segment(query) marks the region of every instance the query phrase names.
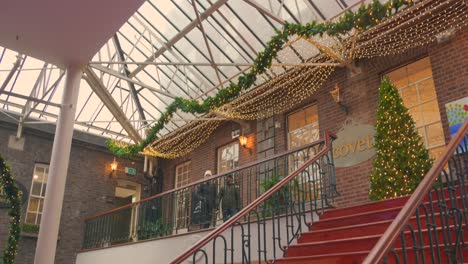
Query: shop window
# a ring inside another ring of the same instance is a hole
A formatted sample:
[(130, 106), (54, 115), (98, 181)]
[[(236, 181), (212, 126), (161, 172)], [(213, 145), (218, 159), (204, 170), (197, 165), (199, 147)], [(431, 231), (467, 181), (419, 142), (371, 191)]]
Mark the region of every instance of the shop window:
[(226, 172), (238, 167), (239, 163), (239, 145), (238, 141), (236, 141), (219, 148), (217, 158), (218, 162), (217, 166), (218, 170), (218, 174)]
[(443, 151), (445, 144), (444, 135), (433, 77), (429, 58), (425, 58), (388, 73), (388, 75), (392, 81), (397, 87), (405, 105), (408, 109), (416, 124), (416, 127), (423, 140), (426, 147), (429, 151), (431, 157), (436, 158), (440, 156)]
[(319, 133), (318, 114), (317, 105), (313, 105), (302, 109), (293, 113), (288, 116), (288, 149), (296, 148), (313, 142), (319, 140), (320, 136)]
[[(300, 147), (316, 141), (320, 139), (318, 116), (318, 110), (317, 105), (312, 105), (304, 108), (291, 114), (287, 117), (288, 126), (287, 131), (288, 149), (292, 149)], [(306, 171), (309, 173), (302, 173), (297, 177), (298, 183), (297, 189), (293, 190), (293, 199), (297, 199), (302, 196), (305, 200), (319, 198), (321, 195), (321, 190), (322, 180), (319, 172), (319, 168), (315, 163)], [(306, 151), (301, 151), (291, 155), (288, 160), (288, 172), (290, 173), (296, 170), (308, 160), (314, 156), (319, 149), (311, 148)]]
[(26, 215), (25, 222), (30, 224), (39, 225), (41, 220), (44, 203), (47, 184), (48, 179), (49, 165), (43, 164), (36, 164), (34, 170), (29, 198)]
[[(183, 189), (175, 193), (175, 199), (176, 217), (175, 215), (177, 229), (183, 231), (187, 229), (189, 221), (189, 210), (190, 206), (189, 195), (188, 190)], [(183, 163), (176, 166), (175, 188), (180, 188), (185, 186), (190, 183), (191, 166), (191, 160)]]

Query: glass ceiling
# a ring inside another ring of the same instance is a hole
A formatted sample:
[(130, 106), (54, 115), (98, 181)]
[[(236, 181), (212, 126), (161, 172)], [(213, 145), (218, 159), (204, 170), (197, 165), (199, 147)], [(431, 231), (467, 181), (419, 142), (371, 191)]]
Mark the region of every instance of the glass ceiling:
[[(87, 132), (117, 139), (129, 141), (128, 132), (114, 116), (115, 110), (111, 105), (103, 103), (102, 90), (113, 98), (133, 128), (144, 138), (146, 128), (151, 125), (177, 96), (201, 100), (216, 94), (217, 90), (236, 81), (239, 75), (250, 68), (256, 56), (285, 21), (295, 23), (306, 23), (313, 20), (322, 21), (333, 18), (347, 8), (357, 9), (361, 0), (161, 0), (148, 0), (140, 8), (100, 50), (86, 67), (98, 77), (94, 79), (86, 71), (81, 83), (74, 128)], [(0, 113), (23, 125), (55, 122), (59, 111), (64, 81), (64, 71), (37, 59), (0, 47)], [(298, 41), (283, 50), (270, 70), (261, 76), (255, 84), (259, 85), (316, 55), (318, 51), (303, 41)], [(161, 133), (166, 134), (182, 126), (197, 117), (191, 114), (178, 112)]]

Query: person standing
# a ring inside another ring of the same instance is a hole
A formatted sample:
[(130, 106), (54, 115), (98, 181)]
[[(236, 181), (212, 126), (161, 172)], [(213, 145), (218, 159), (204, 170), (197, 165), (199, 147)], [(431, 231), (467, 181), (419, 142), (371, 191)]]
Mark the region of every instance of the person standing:
[[(208, 228), (212, 222), (213, 216), (217, 207), (217, 189), (215, 185), (209, 181), (205, 181), (205, 182), (196, 187), (192, 195), (192, 224), (200, 225), (200, 228)], [(207, 170), (204, 175), (204, 179), (206, 180), (212, 176), (211, 171)]]
[(240, 194), (238, 189), (234, 183), (233, 178), (230, 174), (225, 181), (227, 181), (225, 186), (221, 188), (219, 195), (219, 200), (221, 204), (223, 217), (223, 221), (226, 222), (230, 218), (236, 214), (240, 209), (241, 202), (240, 199)]

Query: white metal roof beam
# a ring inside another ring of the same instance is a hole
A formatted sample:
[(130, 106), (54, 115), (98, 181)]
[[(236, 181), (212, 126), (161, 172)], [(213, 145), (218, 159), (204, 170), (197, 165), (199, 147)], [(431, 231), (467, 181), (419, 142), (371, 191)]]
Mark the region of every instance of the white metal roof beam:
[[(153, 54), (151, 57), (147, 58), (146, 62), (152, 62), (176, 43), (198, 25), (199, 21), (198, 19), (194, 19), (184, 28), (178, 33), (170, 40)], [(229, 0), (218, 0), (203, 13), (200, 16), (200, 20), (203, 21), (204, 20), (217, 10)], [(138, 67), (132, 72), (129, 75), (129, 77), (133, 77), (147, 66), (144, 64)]]
[(282, 25), (286, 24), (285, 23), (285, 21), (276, 15), (273, 14), (256, 2), (257, 1), (251, 0), (243, 0), (247, 3), (258, 10), (261, 13), (271, 18)]
[(220, 77), (219, 71), (217, 67), (214, 63), (214, 60), (212, 52), (209, 44), (207, 38), (205, 31), (202, 24), (202, 20), (201, 19), (194, 0), (192, 0), (192, 5), (194, 9), (194, 11), (199, 22), (199, 27), (202, 33), (203, 38), (207, 49), (209, 54), (211, 66), (214, 70), (218, 80), (220, 86), (222, 87), (222, 81)]
[(123, 111), (122, 111), (120, 107), (106, 88), (102, 82), (94, 72), (93, 70), (88, 67), (87, 66), (84, 70), (85, 75), (85, 79), (96, 94), (106, 106), (123, 128), (128, 134), (133, 141), (138, 142), (142, 141), (141, 137), (134, 127), (133, 127)]
[[(159, 43), (163, 46), (166, 46), (166, 43), (150, 29), (148, 28), (146, 24), (145, 24), (135, 15), (132, 17), (142, 26), (149, 32), (150, 36), (154, 37), (158, 43)], [(193, 74), (195, 77), (201, 81), (203, 85), (208, 86), (205, 79), (198, 73), (193, 69), (189, 67), (189, 72)], [(166, 47), (171, 55), (180, 63), (185, 63), (181, 56), (172, 50), (167, 47)]]
[(101, 65), (92, 65), (88, 66), (91, 67), (103, 72), (109, 74), (113, 76), (133, 83), (143, 87), (160, 94), (175, 99), (173, 98), (177, 97), (169, 93), (153, 87), (131, 78), (123, 75), (116, 71), (108, 68)]

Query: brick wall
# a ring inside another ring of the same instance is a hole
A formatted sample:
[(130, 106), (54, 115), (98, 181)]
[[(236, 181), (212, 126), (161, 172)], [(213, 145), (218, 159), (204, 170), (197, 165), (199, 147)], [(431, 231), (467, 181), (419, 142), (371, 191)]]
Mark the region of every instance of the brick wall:
[[(319, 125), (322, 136), (325, 131), (338, 132), (348, 118), (364, 124), (375, 125), (375, 115), (378, 99), (378, 89), (382, 76), (387, 72), (424, 57), (429, 56), (432, 66), (434, 80), (447, 143), (450, 137), (445, 110), (445, 103), (468, 96), (468, 42), (468, 29), (466, 28), (456, 34), (454, 39), (442, 44), (435, 43), (429, 46), (412, 49), (402, 54), (397, 55), (358, 61), (357, 66), (361, 67), (362, 73), (352, 77), (346, 68), (338, 68), (315, 94), (289, 112), (256, 122), (256, 129), (254, 134), (258, 141), (256, 151), (258, 159), (266, 158), (274, 154), (284, 152), (287, 148), (287, 115), (297, 109), (310, 104), (317, 104), (319, 116)], [(216, 148), (230, 141), (230, 132), (236, 124), (228, 123), (218, 129), (212, 136), (209, 141), (185, 157), (174, 160), (166, 160), (162, 162), (165, 172), (164, 190), (173, 189), (176, 165), (188, 160), (192, 160), (192, 181), (200, 179), (207, 168), (216, 171)], [(336, 201), (337, 207), (346, 206), (368, 202), (369, 177), (372, 164), (372, 159), (351, 167), (336, 168), (337, 184), (338, 191), (341, 195)], [(345, 105), (350, 109), (348, 115), (333, 101), (330, 92), (337, 82), (339, 84)], [(241, 158), (243, 164), (249, 160), (253, 160), (256, 156), (251, 156), (250, 159)], [(245, 153), (241, 153), (241, 157), (247, 157)]]
[[(175, 159), (159, 159), (164, 172), (163, 185), (163, 190), (169, 190), (175, 187), (175, 170), (176, 166), (187, 161), (191, 161), (191, 167), (190, 182), (193, 182), (203, 178), (205, 170), (211, 170), (214, 176), (217, 172), (217, 152), (218, 148), (234, 141), (238, 141), (238, 139), (232, 139), (231, 131), (241, 128), (239, 124), (232, 122), (227, 122), (221, 125), (210, 137), (208, 141), (192, 152), (185, 156)], [(251, 149), (251, 155), (249, 150), (240, 146), (239, 151), (239, 165), (242, 165), (257, 159), (257, 145), (256, 124), (255, 122), (250, 122), (251, 133), (245, 135), (248, 137), (247, 148)]]
[[(70, 159), (59, 233), (60, 238), (58, 242), (55, 263), (60, 264), (75, 263), (76, 254), (81, 248), (84, 227), (83, 222), (86, 217), (114, 208), (116, 206), (106, 197), (113, 197), (115, 193), (116, 179), (120, 178), (145, 183), (141, 174), (143, 165), (142, 160), (124, 160), (118, 159), (119, 167), (115, 177), (111, 177), (110, 164), (113, 160), (113, 156), (102, 146), (98, 146), (74, 140), (71, 151)], [(16, 126), (0, 120), (0, 152), (7, 160), (17, 180), (25, 186), (29, 193), (34, 169), (35, 162), (50, 163), (53, 140), (52, 134), (30, 129), (24, 130), (25, 143), (23, 151), (15, 150), (8, 147), (9, 135), (16, 135)], [(22, 236), (19, 252), (16, 263), (21, 264), (28, 264), (33, 263), (37, 238), (33, 237)], [(6, 210), (0, 209), (0, 250), (4, 248), (7, 235), (7, 225)], [(138, 173), (137, 178), (126, 176), (123, 170), (125, 166), (137, 168)], [(26, 203), (23, 207), (22, 217), (25, 217)]]

